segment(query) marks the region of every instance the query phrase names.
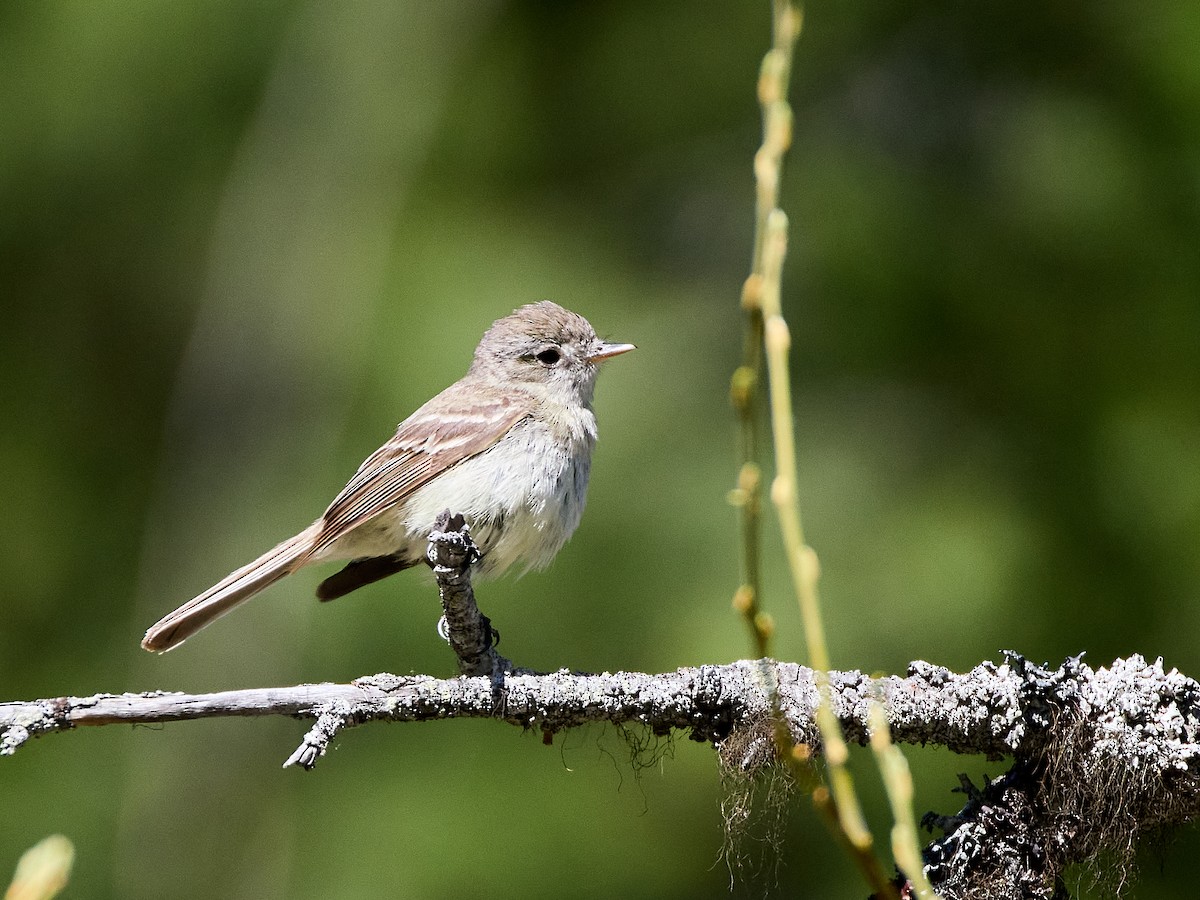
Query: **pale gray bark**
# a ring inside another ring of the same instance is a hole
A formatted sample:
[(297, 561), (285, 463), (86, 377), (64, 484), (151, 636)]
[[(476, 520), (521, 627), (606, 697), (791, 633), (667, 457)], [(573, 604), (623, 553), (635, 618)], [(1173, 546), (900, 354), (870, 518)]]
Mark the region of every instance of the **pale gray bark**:
[[(1075, 657), (1054, 670), (1036, 666), (1013, 653), (1001, 664), (986, 662), (961, 675), (923, 661), (911, 664), (906, 675), (871, 678), (855, 671), (828, 673), (831, 703), (850, 741), (866, 743), (871, 703), (883, 702), (896, 743), (941, 745), (958, 752), (1015, 758), (1009, 773), (979, 790), (968, 786), (968, 804), (958, 815), (927, 817), (947, 834), (925, 849), (931, 880), (945, 897), (1053, 897), (1064, 867), (1104, 851), (1127, 854), (1138, 834), (1192, 820), (1200, 810), (1200, 685), (1176, 671), (1134, 656), (1094, 670)], [(31, 738), (90, 725), (153, 723), (221, 716), (283, 715), (316, 720), (286, 764), (312, 768), (339, 730), (375, 720), (410, 722), (458, 718), (491, 718), (547, 735), (591, 722), (640, 725), (661, 736), (679, 730), (718, 749), (722, 767), (751, 775), (775, 761), (775, 715), (782, 716), (794, 743), (820, 745), (813, 717), (819, 694), (813, 671), (797, 664), (764, 660), (687, 668), (665, 673), (537, 673), (516, 669), (494, 651), (490, 623), (476, 608), (467, 570), (471, 557), (465, 532), (448, 529), (429, 552), (447, 612), (447, 625), (463, 671), (481, 673), (446, 679), (379, 674), (344, 684), (322, 684), (190, 694), (157, 691), (0, 703), (0, 755), (12, 754)]]

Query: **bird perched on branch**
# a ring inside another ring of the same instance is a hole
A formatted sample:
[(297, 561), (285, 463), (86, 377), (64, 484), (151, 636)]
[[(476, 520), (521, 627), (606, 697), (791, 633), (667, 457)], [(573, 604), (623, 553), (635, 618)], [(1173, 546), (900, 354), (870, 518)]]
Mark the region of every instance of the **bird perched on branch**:
[(141, 644), (148, 651), (165, 652), (279, 579), (313, 563), (350, 560), (344, 568), (320, 582), (317, 597), (327, 601), (422, 562), (435, 518), (447, 508), (463, 515), (482, 554), (475, 571), (495, 575), (518, 563), (527, 569), (547, 566), (578, 526), (584, 507), (592, 452), (597, 434), (592, 402), (599, 363), (634, 349), (634, 345), (602, 341), (586, 319), (548, 300), (527, 305), (494, 322), (478, 344), (468, 373), (401, 422), (394, 436), (367, 459), (318, 520), (167, 615), (148, 630)]

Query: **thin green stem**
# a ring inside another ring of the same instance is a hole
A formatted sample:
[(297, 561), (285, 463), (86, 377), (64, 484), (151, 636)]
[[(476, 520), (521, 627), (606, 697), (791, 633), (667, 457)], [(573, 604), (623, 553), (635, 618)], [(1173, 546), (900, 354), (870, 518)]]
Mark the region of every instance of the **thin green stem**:
[(827, 787), (822, 786), (813, 791), (813, 803), (830, 831), (860, 868), (875, 897), (899, 900), (898, 890), (886, 875), (870, 844), (855, 844), (843, 829), (840, 814), (832, 795)]
[[(743, 305), (755, 311), (760, 318), (768, 379), (768, 394), (775, 462), (775, 476), (769, 493), (776, 509), (787, 560), (800, 609), (807, 648), (821, 698), (816, 716), (828, 769), (830, 808), (836, 812), (838, 825), (866, 879), (881, 896), (899, 896), (883, 875), (847, 765), (848, 751), (830, 701), (827, 674), (830, 662), (818, 595), (819, 564), (816, 553), (805, 541), (797, 489), (797, 467), (789, 367), (790, 333), (782, 312), (781, 295), (782, 270), (787, 248), (788, 220), (778, 204), (783, 155), (791, 144), (793, 119), (786, 95), (794, 48), (802, 22), (800, 11), (787, 0), (773, 0), (774, 41), (762, 64), (758, 93), (762, 109), (764, 140), (754, 159), (757, 190), (754, 265), (743, 294)], [(795, 759), (790, 747), (781, 747), (787, 760)], [(758, 604), (756, 595), (746, 614)]]
[[(854, 852), (852, 856), (873, 886), (878, 879), (879, 864), (872, 851), (873, 839), (866, 824), (848, 768), (848, 749), (832, 708), (827, 678), (830, 662), (821, 613), (818, 590), (819, 562), (816, 553), (805, 541), (797, 488), (797, 469), (789, 369), (790, 333), (781, 309), (781, 278), (787, 243), (787, 216), (777, 208), (768, 217), (765, 243), (762, 300), (770, 407), (776, 470), (770, 493), (778, 517), (785, 553), (797, 597), (810, 658), (821, 700), (815, 715), (828, 768), (829, 786), (841, 829)], [(893, 887), (883, 896), (897, 896)]]
[(910, 770), (902, 752), (891, 740), (886, 711), (881, 702), (874, 702), (870, 710), (871, 744), (892, 810), (893, 824), (891, 835), (892, 852), (897, 865), (912, 886), (914, 894), (922, 900), (940, 900), (925, 874), (916, 821), (913, 811), (913, 783)]
[(768, 221), (772, 210), (777, 209), (783, 158), (791, 142), (791, 113), (787, 93), (794, 49), (801, 25), (798, 11), (787, 0), (773, 0), (773, 45), (765, 56), (760, 69), (757, 91), (761, 109), (763, 138), (754, 160), (756, 191), (755, 233), (750, 275), (744, 285), (740, 301), (746, 317), (743, 361), (731, 376), (730, 399), (738, 415), (741, 433), (741, 462), (736, 487), (730, 494), (731, 503), (738, 507), (742, 549), (741, 558), (742, 581), (734, 595), (733, 605), (745, 618), (760, 658), (770, 657), (773, 620), (761, 608), (761, 514), (762, 500), (761, 469), (758, 463), (761, 412), (757, 401), (762, 377), (764, 324), (762, 309), (762, 289)]

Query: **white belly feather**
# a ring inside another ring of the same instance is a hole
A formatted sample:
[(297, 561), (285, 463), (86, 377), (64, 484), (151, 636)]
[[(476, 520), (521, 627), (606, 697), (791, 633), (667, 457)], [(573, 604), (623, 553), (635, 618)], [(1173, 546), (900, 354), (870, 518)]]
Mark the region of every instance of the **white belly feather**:
[(515, 426), (501, 441), (483, 453), (458, 463), (415, 492), (408, 500), (364, 523), (341, 539), (323, 557), (341, 559), (401, 553), (409, 559), (423, 558), (435, 518), (446, 509), (463, 515), (470, 526), (470, 534), (484, 556), (477, 569), (483, 575), (497, 575), (519, 562), (523, 571), (545, 567), (577, 528), (584, 509), (592, 449), (596, 438), (595, 418), (591, 410), (584, 409), (548, 422), (527, 419)]

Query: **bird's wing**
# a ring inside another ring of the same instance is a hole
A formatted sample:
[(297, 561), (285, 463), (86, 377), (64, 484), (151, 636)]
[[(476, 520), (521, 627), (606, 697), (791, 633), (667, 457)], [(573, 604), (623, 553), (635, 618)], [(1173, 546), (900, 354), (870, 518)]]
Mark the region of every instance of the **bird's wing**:
[(318, 553), (359, 525), (405, 499), (436, 476), (463, 460), (485, 451), (495, 444), (518, 422), (533, 413), (534, 401), (527, 393), (511, 394), (474, 382), (469, 388), (460, 382), (433, 398), (400, 424), (395, 435), (363, 462), (353, 477), (325, 511), (313, 552)]

